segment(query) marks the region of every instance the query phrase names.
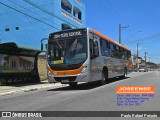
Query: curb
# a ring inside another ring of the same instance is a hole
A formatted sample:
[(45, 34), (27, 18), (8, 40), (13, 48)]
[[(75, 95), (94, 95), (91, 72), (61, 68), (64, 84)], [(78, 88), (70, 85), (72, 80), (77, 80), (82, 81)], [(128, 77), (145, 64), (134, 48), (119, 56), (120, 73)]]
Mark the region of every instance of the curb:
[(18, 90), (8, 90), (7, 92), (7, 89), (4, 93), (3, 90), (0, 94), (0, 96), (3, 96), (8, 95), (21, 93), (26, 92), (37, 91), (42, 89), (51, 88), (49, 87), (56, 88), (61, 86), (63, 85), (56, 83), (58, 84), (50, 84), (46, 85), (42, 86), (44, 85), (36, 86), (32, 86), (27, 88), (23, 88)]

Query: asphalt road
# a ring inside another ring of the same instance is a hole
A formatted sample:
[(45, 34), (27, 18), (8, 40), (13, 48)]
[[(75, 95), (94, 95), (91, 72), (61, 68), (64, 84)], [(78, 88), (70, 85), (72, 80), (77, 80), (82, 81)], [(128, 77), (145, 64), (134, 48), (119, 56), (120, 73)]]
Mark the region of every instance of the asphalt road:
[[(135, 72), (130, 74), (127, 79), (119, 79), (115, 78), (113, 79), (109, 79), (110, 82), (102, 86), (97, 83), (80, 84), (77, 88), (71, 88), (68, 86), (63, 86), (58, 88), (52, 89), (46, 89), (39, 91), (35, 91), (16, 95), (4, 96), (0, 97), (0, 111), (160, 111), (160, 78), (160, 74), (157, 70), (156, 72)], [(116, 90), (116, 86), (154, 86), (155, 88), (155, 92), (154, 97), (150, 98), (150, 99), (145, 101), (139, 106), (118, 106), (117, 103), (117, 95), (115, 91)], [(66, 119), (70, 120), (75, 119), (81, 120), (82, 119), (91, 119), (100, 120), (97, 118), (88, 117), (82, 118), (65, 118), (57, 117), (59, 118), (54, 118), (53, 120), (57, 119), (59, 120)], [(111, 120), (116, 118), (99, 118), (106, 120)], [(12, 119), (16, 119), (18, 118), (14, 118)], [(121, 119), (123, 118), (119, 118), (117, 119)], [(154, 118), (156, 119), (158, 120), (158, 118)], [(150, 120), (150, 118), (147, 119)], [(35, 118), (38, 119), (40, 118)], [(52, 118), (47, 118), (50, 119)]]

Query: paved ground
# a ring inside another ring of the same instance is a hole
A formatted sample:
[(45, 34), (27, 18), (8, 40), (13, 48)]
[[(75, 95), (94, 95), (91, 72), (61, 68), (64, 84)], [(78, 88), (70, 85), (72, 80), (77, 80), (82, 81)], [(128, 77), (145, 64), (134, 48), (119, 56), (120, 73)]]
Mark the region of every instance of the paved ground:
[[(24, 92), (35, 91), (48, 88), (56, 88), (65, 86), (67, 85), (63, 85), (59, 83), (53, 84), (48, 83), (48, 81), (46, 80), (44, 81), (39, 82), (41, 83), (36, 83), (20, 84), (16, 85), (4, 86), (0, 86), (0, 96), (9, 95), (22, 93)], [(144, 74), (146, 73), (133, 72), (128, 75), (128, 76), (132, 76), (132, 77)]]
[[(158, 72), (140, 72), (142, 73), (136, 72), (138, 73), (132, 72), (127, 79), (120, 79), (122, 80), (115, 79), (111, 79), (110, 78), (111, 82), (102, 86), (101, 86), (97, 84), (83, 84), (79, 85), (77, 89), (71, 89), (70, 87), (66, 86), (57, 85), (57, 87), (54, 87), (56, 84), (47, 88), (36, 90), (38, 91), (25, 92), (22, 94), (18, 94), (3, 96), (0, 97), (0, 111), (160, 111), (160, 103), (159, 105), (160, 97), (160, 73)], [(117, 106), (117, 96), (115, 92), (115, 88), (120, 85), (137, 86), (135, 85), (142, 86), (144, 85), (149, 86), (154, 86), (155, 88), (155, 97), (150, 99), (151, 100), (146, 101), (140, 106)], [(90, 119), (91, 120), (97, 120), (101, 119), (106, 120), (113, 120), (117, 118), (96, 118), (90, 117), (84, 118), (78, 117), (80, 118), (65, 118), (61, 117), (59, 118), (42, 118), (44, 119), (63, 120), (61, 119), (68, 120), (82, 120), (82, 119), (86, 120)], [(44, 85), (50, 85), (47, 83), (45, 84), (41, 84)], [(116, 119), (120, 120), (123, 118), (118, 118)], [(159, 120), (158, 118), (154, 118), (155, 120)], [(14, 119), (18, 120), (16, 119), (18, 118), (13, 118)], [(150, 120), (151, 118), (146, 119)], [(36, 85), (34, 86), (38, 86), (40, 85)], [(132, 120), (136, 119), (132, 118)]]

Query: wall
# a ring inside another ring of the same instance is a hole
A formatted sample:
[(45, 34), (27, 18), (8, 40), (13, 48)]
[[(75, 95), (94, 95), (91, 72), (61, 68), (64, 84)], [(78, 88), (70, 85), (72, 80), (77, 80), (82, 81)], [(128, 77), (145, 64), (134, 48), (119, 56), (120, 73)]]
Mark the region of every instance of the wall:
[[(70, 3), (74, 6), (78, 7), (82, 12), (82, 23), (81, 25), (76, 22), (73, 20), (63, 15), (61, 9), (61, 0), (22, 0), (17, 2), (14, 0), (1, 0), (0, 2), (12, 8), (9, 8), (1, 4), (0, 5), (0, 15), (1, 15), (0, 19), (1, 23), (0, 30), (0, 41), (3, 43), (10, 42), (14, 42), (19, 45), (32, 47), (40, 49), (40, 42), (42, 38), (47, 38), (50, 33), (53, 32), (61, 30), (61, 24), (64, 23), (68, 24), (73, 28), (77, 28), (75, 27), (81, 28), (85, 27), (85, 8), (84, 4), (80, 5), (74, 0), (69, 0)], [(9, 29), (9, 31), (5, 31), (5, 29)], [(73, 7), (72, 8), (72, 13), (73, 11)]]

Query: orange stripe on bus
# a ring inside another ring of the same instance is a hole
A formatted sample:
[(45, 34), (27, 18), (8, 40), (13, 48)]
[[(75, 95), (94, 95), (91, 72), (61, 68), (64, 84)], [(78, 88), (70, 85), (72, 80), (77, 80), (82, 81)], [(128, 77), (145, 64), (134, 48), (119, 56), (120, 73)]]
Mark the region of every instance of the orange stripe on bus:
[(67, 70), (57, 71), (50, 68), (49, 67), (49, 71), (54, 75), (56, 76), (60, 76), (63, 75), (61, 76), (66, 75), (76, 75), (80, 73), (83, 69), (85, 67), (81, 66), (79, 69), (71, 70)]
[(117, 86), (116, 89), (116, 93), (119, 94), (154, 94), (154, 86)]
[(118, 43), (112, 39), (100, 33), (95, 30), (92, 30), (93, 34), (94, 34), (106, 40), (119, 46), (125, 49), (130, 51), (130, 49)]

